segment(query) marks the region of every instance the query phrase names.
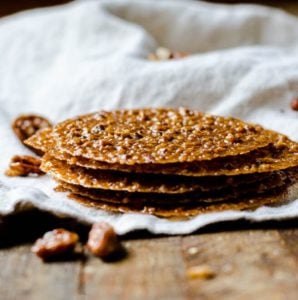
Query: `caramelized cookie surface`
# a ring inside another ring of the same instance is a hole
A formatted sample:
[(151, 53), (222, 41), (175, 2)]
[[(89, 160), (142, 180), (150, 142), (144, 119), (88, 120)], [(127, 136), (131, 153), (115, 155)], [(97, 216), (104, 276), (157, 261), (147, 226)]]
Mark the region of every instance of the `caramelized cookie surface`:
[(107, 190), (135, 192), (176, 194), (194, 191), (204, 192), (205, 191), (220, 190), (226, 188), (227, 186), (236, 188), (242, 185), (258, 181), (260, 182), (264, 179), (270, 178), (275, 172), (265, 173), (251, 174), (239, 176), (210, 176), (194, 177), (174, 175), (152, 174), (129, 173), (106, 170), (96, 170), (79, 167), (74, 165), (70, 165), (63, 161), (58, 160), (45, 154), (41, 168), (45, 172), (57, 179), (72, 184), (93, 189), (97, 188)]
[(279, 188), (258, 196), (254, 196), (251, 198), (242, 199), (238, 201), (220, 202), (198, 206), (188, 205), (182, 205), (179, 207), (162, 207), (164, 206), (154, 207), (149, 205), (145, 206), (141, 206), (127, 205), (119, 203), (116, 204), (98, 200), (93, 200), (88, 197), (73, 193), (69, 193), (70, 200), (74, 200), (83, 205), (116, 213), (141, 213), (154, 215), (160, 217), (178, 219), (183, 219), (207, 213), (217, 212), (229, 210), (252, 210), (264, 205), (280, 205), (286, 203), (287, 191), (287, 186)]
[(56, 142), (56, 149), (60, 152), (97, 161), (129, 165), (142, 164), (157, 164), (193, 162), (246, 153), (265, 146), (272, 142), (275, 135), (272, 131), (266, 130), (257, 125), (248, 124), (233, 118), (213, 116), (181, 108), (182, 109), (152, 109), (118, 110), (110, 112), (101, 112), (82, 116), (62, 122), (55, 127), (52, 134)]

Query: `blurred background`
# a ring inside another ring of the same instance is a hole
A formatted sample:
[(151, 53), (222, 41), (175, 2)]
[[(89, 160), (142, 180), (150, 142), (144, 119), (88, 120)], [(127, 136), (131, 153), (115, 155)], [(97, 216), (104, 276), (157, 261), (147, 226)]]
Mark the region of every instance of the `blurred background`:
[[(8, 15), (16, 12), (22, 10), (39, 7), (51, 6), (66, 3), (72, 1), (66, 0), (11, 0), (7, 1), (3, 0), (0, 3), (0, 16)], [(205, 2), (226, 3), (232, 4), (237, 3), (254, 3), (266, 5), (273, 6), (284, 9), (290, 13), (298, 15), (298, 0), (257, 0), (246, 1), (228, 0), (224, 1), (219, 0), (215, 1), (207, 1)]]

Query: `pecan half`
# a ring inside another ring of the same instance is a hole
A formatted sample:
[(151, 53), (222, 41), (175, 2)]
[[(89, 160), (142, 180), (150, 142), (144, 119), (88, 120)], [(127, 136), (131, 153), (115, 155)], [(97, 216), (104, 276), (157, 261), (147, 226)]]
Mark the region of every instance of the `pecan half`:
[(10, 176), (24, 176), (22, 177), (29, 176), (39, 176), (44, 174), (44, 173), (40, 168), (41, 160), (38, 158), (26, 155), (20, 156), (22, 155), (15, 155), (17, 156), (13, 156), (9, 165), (9, 168), (5, 171), (5, 175)]
[(45, 233), (43, 237), (37, 240), (31, 249), (33, 253), (45, 260), (49, 258), (63, 254), (70, 251), (74, 250), (75, 246), (79, 239), (78, 235), (76, 233), (60, 228)]
[(24, 141), (33, 135), (39, 130), (44, 128), (51, 127), (52, 125), (48, 120), (43, 117), (38, 115), (29, 114), (27, 115), (22, 115), (15, 119), (13, 123), (12, 124), (12, 128), (14, 132), (19, 139), (25, 146), (29, 148), (33, 151), (38, 154), (42, 154), (37, 150), (32, 148), (27, 145), (24, 144)]
[(88, 240), (86, 246), (89, 251), (95, 256), (104, 258), (110, 256), (115, 253), (120, 249), (120, 244), (116, 234), (112, 226), (105, 222), (101, 222), (99, 223), (95, 223), (90, 230)]

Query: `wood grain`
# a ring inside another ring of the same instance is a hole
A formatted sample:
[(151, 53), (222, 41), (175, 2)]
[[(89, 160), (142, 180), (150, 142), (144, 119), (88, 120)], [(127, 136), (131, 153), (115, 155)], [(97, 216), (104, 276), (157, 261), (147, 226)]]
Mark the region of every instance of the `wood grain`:
[[(123, 300), (138, 299), (234, 299), (278, 299), (293, 300), (297, 299), (298, 275), (298, 253), (297, 249), (298, 229), (286, 229), (284, 230), (256, 230), (210, 233), (181, 237), (152, 238), (148, 239), (126, 240), (124, 244), (128, 252), (128, 257), (119, 262), (113, 263), (102, 262), (99, 258), (88, 257), (86, 261), (82, 260), (69, 262), (43, 263), (31, 253), (29, 245), (0, 250), (0, 291), (1, 299), (7, 300), (22, 299), (119, 299)], [(190, 279), (185, 275), (188, 267), (202, 264), (208, 264), (216, 271), (216, 277), (210, 280)], [(197, 253), (193, 253), (188, 249), (196, 247)]]
[[(294, 299), (297, 294), (297, 262), (297, 252), (289, 251), (287, 243), (284, 243), (278, 231), (271, 230), (269, 231), (258, 231), (236, 232), (225, 233), (209, 235), (209, 234), (198, 237), (188, 237), (183, 240), (184, 256), (188, 266), (199, 264), (208, 264), (217, 271), (217, 275), (216, 279), (205, 282), (190, 282), (190, 288), (195, 297), (199, 297), (205, 299), (255, 299), (258, 295), (258, 299)], [(187, 249), (191, 246), (196, 246), (199, 250), (199, 254), (194, 256), (187, 254)], [(282, 233), (293, 235), (295, 231)]]
[(76, 295), (77, 291), (77, 283), (80, 264), (70, 262), (50, 264), (44, 264), (36, 257), (30, 253), (30, 246), (20, 246), (13, 249), (8, 249), (0, 251), (0, 263), (1, 267), (0, 278), (0, 298), (4, 300), (27, 299), (33, 300), (48, 299), (54, 299), (61, 300), (66, 299), (70, 296)]

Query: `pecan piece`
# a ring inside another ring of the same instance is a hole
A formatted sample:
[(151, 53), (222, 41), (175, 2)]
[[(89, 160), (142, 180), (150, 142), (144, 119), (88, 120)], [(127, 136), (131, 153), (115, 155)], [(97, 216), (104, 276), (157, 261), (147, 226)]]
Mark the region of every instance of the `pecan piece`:
[(38, 154), (42, 154), (37, 150), (25, 144), (24, 143), (24, 141), (33, 135), (39, 130), (44, 128), (51, 127), (52, 125), (48, 120), (41, 116), (37, 115), (22, 115), (17, 118), (17, 120), (16, 118), (12, 124), (12, 128), (14, 132), (19, 139), (24, 145), (29, 148), (33, 151)]
[(37, 240), (31, 249), (32, 252), (41, 258), (45, 260), (74, 250), (75, 246), (79, 239), (78, 235), (76, 233), (60, 228), (45, 233), (43, 237)]
[(152, 61), (161, 61), (175, 59), (180, 59), (188, 56), (189, 54), (185, 52), (177, 51), (172, 51), (169, 49), (164, 47), (160, 47), (156, 49), (155, 53), (151, 53), (148, 55), (148, 59)]
[(94, 223), (90, 231), (88, 239), (86, 246), (89, 251), (96, 256), (99, 257), (105, 258), (114, 254), (121, 248), (119, 241), (115, 232), (112, 226), (105, 222)]
[(22, 177), (29, 176), (33, 176), (31, 175), (38, 176), (43, 175), (44, 173), (40, 168), (41, 160), (38, 158), (26, 155), (21, 156), (19, 155), (15, 155), (17, 156), (13, 156), (9, 165), (9, 168), (5, 171), (5, 175), (8, 176), (24, 176)]
[(199, 265), (191, 267), (187, 269), (187, 276), (191, 279), (201, 279), (206, 280), (214, 278), (216, 275), (215, 271), (209, 265), (205, 265), (205, 264), (203, 265)]

